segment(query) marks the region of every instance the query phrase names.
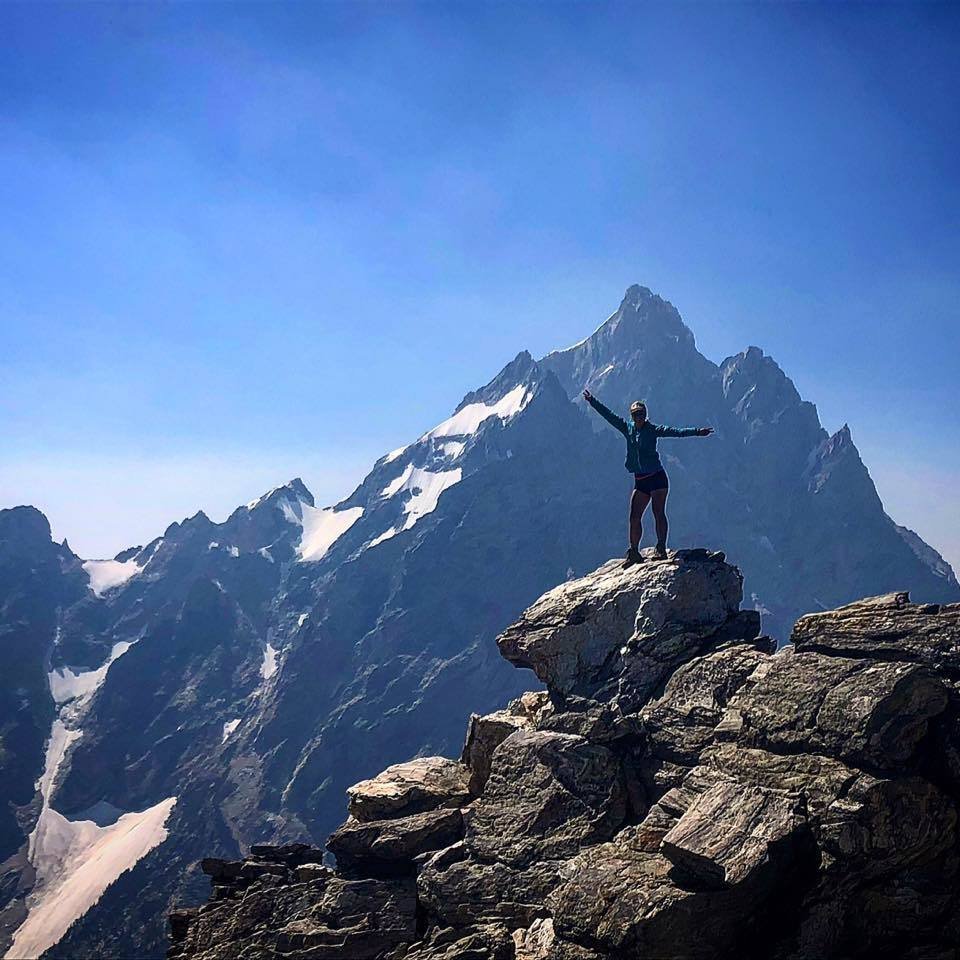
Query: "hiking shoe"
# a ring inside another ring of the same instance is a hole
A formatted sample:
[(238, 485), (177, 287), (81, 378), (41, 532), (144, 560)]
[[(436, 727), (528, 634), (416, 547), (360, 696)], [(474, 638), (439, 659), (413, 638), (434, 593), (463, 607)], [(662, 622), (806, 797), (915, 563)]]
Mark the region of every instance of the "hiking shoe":
[(638, 550), (631, 547), (627, 552), (625, 560), (622, 564), (622, 568), (626, 568), (644, 561)]
[(654, 549), (654, 554), (656, 558), (662, 559), (666, 559), (667, 553), (665, 545), (659, 542)]

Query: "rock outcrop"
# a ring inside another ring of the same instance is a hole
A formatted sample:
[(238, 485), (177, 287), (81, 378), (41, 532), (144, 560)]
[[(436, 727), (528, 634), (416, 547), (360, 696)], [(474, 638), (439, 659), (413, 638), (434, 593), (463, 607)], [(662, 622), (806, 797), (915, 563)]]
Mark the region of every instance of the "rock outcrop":
[(742, 576), (720, 553), (688, 549), (623, 570), (616, 561), (547, 592), (496, 640), (502, 654), (516, 665), (533, 669), (548, 691), (524, 695), (502, 711), (471, 718), (461, 760), (426, 757), (397, 765), (349, 790), (349, 819), (329, 839), (335, 870), (310, 846), (254, 847), (244, 861), (204, 860), (214, 891), (207, 905), (171, 914), (171, 960), (272, 957), (401, 960), (588, 960), (721, 957), (805, 958), (894, 956), (946, 960), (960, 948), (958, 809), (960, 802), (960, 604), (913, 604), (903, 592), (874, 597), (798, 620), (789, 646), (777, 652), (754, 611), (740, 611)]

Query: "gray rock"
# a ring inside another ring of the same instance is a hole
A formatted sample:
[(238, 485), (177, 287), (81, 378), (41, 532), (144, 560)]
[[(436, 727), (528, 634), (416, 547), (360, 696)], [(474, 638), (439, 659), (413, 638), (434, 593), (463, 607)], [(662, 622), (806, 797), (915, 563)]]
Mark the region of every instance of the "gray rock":
[(482, 716), (471, 714), (461, 760), (471, 769), (470, 788), (472, 795), (478, 796), (482, 791), (489, 775), (491, 758), (494, 750), (503, 740), (517, 729), (534, 728), (542, 717), (552, 711), (546, 692), (528, 692), (510, 703), (506, 709)]
[(641, 708), (640, 717), (647, 740), (650, 756), (688, 766), (697, 765), (702, 750), (713, 741), (714, 728), (721, 721), (726, 704), (768, 654), (749, 644), (736, 644), (706, 654), (678, 667), (667, 682), (663, 695)]
[(613, 841), (592, 848), (569, 861), (562, 868), (565, 881), (547, 898), (556, 931), (564, 940), (594, 945), (616, 957), (661, 957), (679, 958), (715, 956), (720, 943), (711, 937), (724, 893), (711, 891), (696, 892), (674, 885), (669, 877), (674, 865), (663, 855), (638, 849), (629, 843)]
[(513, 939), (506, 927), (494, 925), (482, 925), (463, 928), (444, 927), (431, 929), (421, 943), (411, 946), (402, 946), (384, 958), (384, 960), (515, 960)]
[(684, 872), (711, 887), (724, 887), (754, 881), (760, 874), (788, 870), (793, 860), (792, 841), (807, 824), (795, 798), (733, 781), (724, 781), (713, 785), (695, 800), (663, 838), (660, 848), (666, 857)]
[[(564, 583), (545, 594), (496, 640), (503, 656), (519, 667), (529, 667), (561, 699), (572, 694), (598, 700), (611, 699), (614, 694), (624, 702), (624, 712), (640, 706), (668, 670), (693, 656), (729, 619), (737, 619), (743, 578), (735, 567), (725, 563), (720, 555), (701, 551), (677, 551), (667, 562), (640, 564), (623, 569), (618, 561), (611, 561), (585, 577)], [(759, 616), (755, 614), (744, 619), (743, 632), (759, 633)]]
[[(633, 572), (606, 566), (593, 575), (551, 592), (507, 633), (506, 654), (525, 659), (565, 687), (523, 697), (496, 713), (472, 718), (461, 763), (434, 758), (399, 765), (351, 790), (352, 817), (329, 839), (339, 871), (300, 862), (317, 854), (312, 848), (260, 849), (247, 861), (206, 860), (203, 867), (216, 883), (210, 903), (196, 912), (175, 915), (176, 957), (221, 960), (233, 946), (244, 960), (282, 955), (294, 960), (336, 955), (383, 960), (690, 960), (734, 956), (749, 960), (865, 960), (878, 955), (945, 959), (960, 941), (960, 691), (948, 660), (950, 617), (891, 598), (875, 598), (801, 628), (819, 639), (773, 652), (755, 617), (725, 606), (723, 584), (740, 586), (737, 571), (701, 550)], [(828, 645), (835, 623), (865, 642)], [(597, 656), (618, 630), (631, 631), (605, 661)], [(710, 612), (698, 621), (683, 597), (696, 595)], [(364, 887), (403, 873), (407, 887)], [(565, 683), (570, 661), (586, 672)]]
[(425, 863), (418, 877), (417, 884), (420, 901), (430, 916), (443, 925), (467, 926), (471, 924), (505, 924), (511, 927), (529, 925), (535, 918), (546, 916), (545, 900), (560, 881), (557, 861), (538, 861), (525, 868), (516, 868), (500, 861), (485, 863), (474, 859), (464, 844), (460, 843), (436, 854)]
[(303, 883), (284, 883), (272, 875), (250, 886), (241, 898), (210, 902), (191, 915), (179, 912), (175, 924), (177, 938), (168, 955), (172, 959), (186, 957), (210, 960), (282, 956), (291, 958), (373, 960), (399, 944), (416, 940), (416, 898), (412, 881), (348, 880), (331, 875)]
[(929, 668), (912, 663), (858, 659), (785, 649), (762, 663), (731, 702), (717, 731), (720, 739), (733, 739), (745, 746), (757, 746), (776, 751), (821, 752), (845, 760), (865, 763), (879, 769), (895, 768), (909, 759), (928, 728), (928, 721), (943, 711), (949, 698), (946, 686)]
[(415, 857), (423, 853), (447, 847), (463, 837), (463, 818), (460, 810), (455, 808), (442, 808), (437, 810), (397, 819), (363, 822), (351, 818), (332, 834), (327, 845), (335, 857), (339, 868), (354, 871), (359, 869), (374, 870), (410, 868)]
[(514, 930), (513, 935), (515, 954), (515, 960), (601, 960), (605, 955), (585, 947), (564, 941), (556, 935), (552, 918), (547, 918), (534, 921), (529, 928)]
[[(710, 746), (700, 755), (704, 766), (696, 771), (702, 782), (708, 782), (716, 775), (771, 790), (780, 790), (792, 795), (801, 796), (810, 814), (817, 817), (846, 792), (860, 774), (858, 770), (830, 757), (812, 753), (780, 754), (721, 741)], [(696, 782), (692, 774), (686, 781), (688, 785)]]
[(471, 771), (465, 765), (442, 757), (425, 757), (391, 766), (372, 779), (362, 781), (348, 788), (349, 812), (352, 817), (362, 822), (403, 817), (442, 807), (458, 807), (470, 800), (469, 780)]
[(921, 862), (933, 860), (957, 843), (957, 803), (923, 778), (879, 779), (864, 773), (814, 822), (817, 838), (825, 857), (825, 868), (855, 872), (862, 880), (890, 873)]
[(815, 650), (847, 656), (914, 661), (947, 668), (955, 674), (960, 668), (960, 603), (932, 604), (910, 603), (908, 592), (896, 592), (859, 600), (832, 610), (802, 616), (795, 623), (790, 639), (798, 649)]
[(484, 793), (465, 814), (467, 847), (481, 860), (500, 860), (521, 868), (535, 859), (552, 860), (575, 853), (581, 846), (610, 838), (621, 825), (626, 811), (626, 794), (619, 762), (612, 752), (600, 744), (593, 744), (580, 737), (546, 731), (518, 730), (503, 741), (493, 754), (491, 770)]

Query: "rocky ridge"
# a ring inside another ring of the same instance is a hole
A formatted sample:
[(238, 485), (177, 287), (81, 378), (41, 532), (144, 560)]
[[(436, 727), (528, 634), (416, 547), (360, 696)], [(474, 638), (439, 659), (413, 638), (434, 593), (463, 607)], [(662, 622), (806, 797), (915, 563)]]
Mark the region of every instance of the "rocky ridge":
[(503, 710), (470, 719), (461, 758), (421, 757), (392, 767), (348, 790), (349, 819), (329, 837), (327, 854), (309, 845), (254, 846), (243, 861), (203, 860), (214, 889), (208, 904), (172, 913), (170, 960), (273, 957), (387, 960), (588, 960), (719, 957), (806, 958), (888, 956), (946, 960), (960, 948), (958, 809), (960, 802), (960, 604), (916, 604), (903, 592), (873, 597), (798, 619), (785, 649), (761, 634), (757, 611), (741, 610), (742, 576), (721, 553), (692, 548), (624, 570), (615, 560), (547, 592), (496, 639), (501, 654), (517, 667), (531, 668), (548, 689), (524, 694)]

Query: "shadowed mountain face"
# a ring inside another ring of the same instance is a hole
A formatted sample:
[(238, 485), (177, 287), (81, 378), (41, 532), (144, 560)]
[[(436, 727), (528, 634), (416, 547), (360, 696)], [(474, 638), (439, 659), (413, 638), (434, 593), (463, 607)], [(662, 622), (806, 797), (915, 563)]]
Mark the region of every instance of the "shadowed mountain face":
[(531, 684), (498, 656), (492, 639), (546, 588), (592, 569), (626, 541), (626, 505), (632, 479), (623, 468), (623, 440), (579, 399), (585, 387), (622, 414), (632, 399), (645, 397), (654, 423), (715, 426), (714, 436), (660, 441), (660, 453), (670, 477), (671, 546), (719, 543), (744, 573), (744, 604), (762, 611), (764, 631), (783, 640), (797, 616), (867, 595), (908, 589), (918, 602), (960, 598), (954, 574), (934, 549), (887, 517), (846, 427), (830, 438), (779, 367), (754, 346), (717, 366), (697, 353), (692, 335), (670, 303), (635, 285), (614, 315), (584, 342), (536, 361), (522, 352), (486, 386), (467, 395), (453, 415), (406, 447), (383, 456), (349, 498), (323, 510), (298, 479), (237, 510), (221, 525), (200, 513), (110, 561), (83, 561), (51, 542), (45, 518), (30, 507), (0, 512), (0, 844), (0, 931), (14, 956), (159, 956), (164, 948), (163, 912), (171, 902), (199, 898), (206, 885), (190, 865), (201, 855), (234, 856), (253, 842), (322, 841), (340, 821), (345, 788), (398, 760), (425, 754), (455, 755), (469, 710), (496, 710)]

